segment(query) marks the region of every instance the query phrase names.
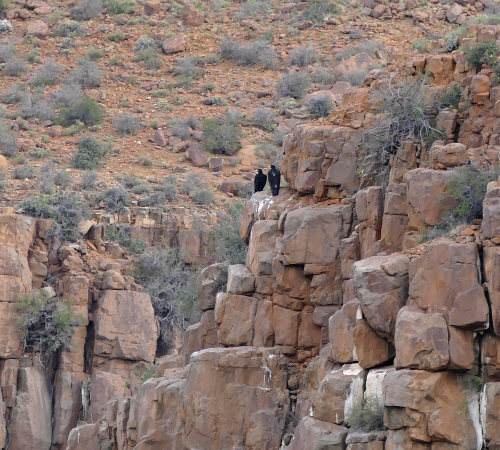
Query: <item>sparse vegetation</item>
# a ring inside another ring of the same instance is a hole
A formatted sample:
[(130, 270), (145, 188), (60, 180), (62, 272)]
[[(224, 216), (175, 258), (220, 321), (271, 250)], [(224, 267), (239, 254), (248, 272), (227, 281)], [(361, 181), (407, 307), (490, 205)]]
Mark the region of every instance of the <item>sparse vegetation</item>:
[(58, 28), (54, 32), (55, 35), (61, 37), (69, 37), (82, 36), (86, 34), (86, 30), (85, 26), (75, 21), (68, 21), (60, 24)]
[(112, 125), (116, 132), (123, 135), (128, 134), (136, 134), (141, 127), (140, 121), (138, 117), (132, 114), (126, 113), (121, 113), (116, 116), (113, 120)]
[(0, 119), (0, 150), (2, 155), (8, 157), (12, 157), (17, 155), (18, 151), (17, 140), (17, 136), (15, 132), (11, 131), (7, 125)]
[(99, 87), (102, 82), (102, 75), (101, 71), (96, 63), (92, 61), (88, 60), (81, 60), (77, 66), (70, 72), (68, 80), (70, 84), (75, 85), (79, 85), (83, 88), (92, 88)]
[(101, 143), (95, 136), (89, 133), (85, 133), (80, 139), (78, 143), (78, 151), (73, 160), (73, 165), (75, 168), (87, 170), (97, 169), (101, 167), (104, 156), (106, 152)]
[(479, 70), (482, 68), (483, 64), (487, 64), (491, 66), (496, 65), (498, 56), (500, 53), (500, 47), (493, 41), (489, 41), (487, 42), (481, 42), (472, 44), (470, 47), (466, 47), (465, 50), (467, 57), (468, 61), (474, 69)]
[(179, 249), (175, 248), (168, 248), (152, 247), (143, 253), (134, 267), (133, 274), (135, 278), (144, 288), (151, 298), (154, 310), (160, 324), (160, 353), (165, 353), (172, 344), (172, 331), (177, 328), (182, 330), (199, 318), (199, 310), (196, 303), (196, 290), (195, 286), (196, 270), (186, 265), (183, 261)]
[(3, 68), (3, 74), (9, 76), (19, 76), (19, 75), (27, 70), (27, 66), (23, 60), (19, 58), (12, 58), (7, 61)]
[(312, 0), (308, 2), (308, 8), (302, 14), (298, 16), (299, 20), (311, 20), (314, 24), (318, 25), (322, 24), (327, 17), (335, 15), (339, 13), (340, 9), (335, 0)]
[(136, 7), (136, 3), (132, 0), (105, 0), (104, 4), (108, 13), (112, 15), (127, 14), (133, 14)]
[(247, 0), (240, 8), (238, 15), (240, 19), (245, 19), (252, 16), (266, 14), (270, 12), (271, 8), (271, 0)]
[(21, 166), (15, 167), (12, 173), (13, 178), (16, 179), (22, 180), (23, 179), (29, 179), (34, 178), (35, 174), (35, 167), (34, 167), (30, 165), (23, 165)]
[(354, 405), (350, 414), (347, 420), (348, 425), (355, 430), (366, 431), (384, 430), (383, 414), (384, 410), (382, 402), (376, 396), (368, 396), (356, 405)]
[(82, 185), (85, 190), (93, 189), (96, 185), (98, 179), (98, 175), (96, 172), (92, 171), (87, 171), (82, 174)]
[(21, 313), (16, 323), (18, 327), (23, 334), (24, 344), (24, 349), (49, 355), (63, 348), (67, 348), (70, 346), (75, 327), (84, 324), (83, 317), (75, 315), (72, 310), (72, 305), (70, 300), (62, 300), (56, 297), (49, 297), (43, 289), (39, 291), (35, 291), (32, 295), (22, 294), (19, 300), (16, 304), (16, 309)]
[(309, 87), (310, 83), (309, 79), (304, 75), (298, 72), (292, 72), (283, 75), (280, 81), (277, 86), (278, 93), (283, 97), (293, 97), (291, 98), (299, 99), (303, 97), (307, 88)]
[(232, 155), (238, 151), (241, 147), (241, 143), (242, 133), (238, 121), (232, 120), (226, 116), (224, 119), (212, 118), (205, 119), (202, 123), (203, 133), (203, 140), (205, 149), (211, 153)]
[(38, 69), (34, 72), (30, 80), (30, 84), (34, 86), (47, 86), (56, 84), (60, 78), (62, 73), (62, 67), (55, 63), (49, 60)]
[(99, 196), (98, 201), (102, 202), (104, 207), (113, 214), (118, 215), (123, 214), (130, 203), (129, 197), (127, 192), (123, 186), (119, 185), (114, 187), (107, 190)]
[(87, 95), (83, 95), (70, 104), (69, 107), (62, 108), (59, 114), (58, 121), (64, 126), (69, 126), (74, 125), (80, 122), (86, 125), (94, 125), (99, 123), (102, 119), (105, 110), (93, 99)]
[(85, 0), (75, 5), (71, 10), (71, 17), (76, 20), (89, 20), (94, 18), (98, 16), (102, 13), (103, 8), (102, 4), (102, 0)]
[(245, 204), (241, 201), (237, 201), (227, 205), (224, 213), (219, 213), (217, 222), (212, 228), (209, 233), (209, 249), (214, 258), (217, 262), (226, 262), (229, 264), (245, 264), (247, 246), (240, 236), (239, 231), (241, 219)]
[(112, 225), (105, 228), (105, 236), (106, 240), (111, 241), (117, 242), (121, 246), (126, 248), (130, 253), (134, 255), (138, 255), (144, 252), (147, 247), (147, 243), (140, 239), (136, 240), (132, 239), (129, 231), (125, 226), (117, 225)]
[(237, 64), (250, 66), (259, 64), (266, 68), (273, 68), (275, 65), (275, 52), (274, 47), (263, 41), (257, 41), (246, 44), (241, 44), (230, 38), (226, 38), (221, 42), (220, 49), (220, 54), (222, 59), (227, 59), (235, 61)]
[(80, 236), (77, 226), (82, 220), (89, 219), (92, 215), (91, 211), (87, 203), (77, 194), (73, 192), (67, 193), (59, 193), (52, 195), (43, 195), (36, 197), (31, 197), (24, 200), (19, 204), (20, 209), (26, 214), (35, 218), (48, 219), (53, 219), (55, 222), (49, 231), (52, 236), (58, 236), (72, 242), (77, 241)]
[(291, 64), (301, 67), (305, 67), (310, 65), (318, 61), (319, 57), (319, 53), (314, 45), (309, 45), (305, 46), (299, 47), (293, 49), (290, 53)]
[(277, 123), (276, 118), (272, 110), (262, 107), (258, 107), (255, 111), (250, 121), (252, 125), (259, 127), (267, 131), (272, 131), (276, 127)]
[(326, 117), (330, 114), (334, 107), (334, 103), (330, 95), (326, 94), (320, 94), (311, 96), (306, 103), (307, 108), (309, 113), (314, 115), (317, 117)]

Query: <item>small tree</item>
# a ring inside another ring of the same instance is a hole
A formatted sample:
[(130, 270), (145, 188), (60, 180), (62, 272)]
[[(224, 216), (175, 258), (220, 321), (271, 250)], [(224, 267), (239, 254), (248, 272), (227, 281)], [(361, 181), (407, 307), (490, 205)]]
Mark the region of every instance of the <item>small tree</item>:
[(73, 164), (75, 168), (89, 170), (96, 169), (101, 167), (105, 152), (100, 141), (96, 137), (88, 133), (81, 137), (78, 143), (78, 151), (73, 160)]
[(24, 340), (24, 348), (37, 352), (49, 355), (57, 351), (62, 348), (67, 348), (70, 346), (75, 327), (84, 323), (83, 317), (75, 315), (72, 311), (71, 307), (72, 305), (70, 300), (61, 300), (55, 297), (49, 298), (42, 289), (32, 295), (24, 294), (21, 295), (18, 303), (16, 303), (16, 308), (21, 314), (16, 323), (23, 334)]

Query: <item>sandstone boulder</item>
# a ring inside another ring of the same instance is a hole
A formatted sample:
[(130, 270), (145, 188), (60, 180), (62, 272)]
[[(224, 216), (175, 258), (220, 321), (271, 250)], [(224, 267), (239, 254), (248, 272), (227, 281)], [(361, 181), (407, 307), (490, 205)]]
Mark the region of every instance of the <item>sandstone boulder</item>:
[(396, 350), (396, 356), (394, 364), (398, 368), (415, 368), (433, 371), (445, 369), (449, 361), (448, 329), (446, 321), (442, 313), (437, 312), (428, 314), (413, 307), (403, 307), (399, 312), (397, 317), (395, 335), (394, 341)]
[(68, 438), (66, 450), (94, 450), (99, 448), (100, 446), (98, 435), (99, 428), (96, 422), (91, 424), (84, 424), (77, 427), (72, 430)]
[(334, 262), (338, 257), (341, 240), (347, 236), (350, 230), (352, 215), (351, 206), (330, 206), (320, 208), (312, 207), (299, 208), (288, 213), (285, 220), (281, 252), (284, 264), (328, 264)]
[(217, 331), (214, 310), (208, 310), (203, 313), (200, 322), (199, 322), (188, 327), (183, 334), (183, 338), (182, 353), (184, 364), (188, 364), (191, 354), (197, 351), (207, 348), (216, 347), (218, 344)]
[(218, 342), (224, 345), (238, 346), (239, 345), (251, 345), (253, 338), (255, 317), (258, 301), (256, 298), (241, 295), (218, 293), (215, 308), (215, 321), (217, 325), (217, 332)]
[(185, 154), (186, 160), (190, 161), (195, 167), (202, 167), (206, 166), (208, 162), (208, 158), (204, 153), (202, 148), (200, 144), (194, 143), (186, 150)]
[(246, 264), (250, 269), (254, 276), (257, 277), (260, 275), (271, 275), (275, 244), (278, 233), (278, 220), (261, 220), (256, 222), (252, 228), (247, 255)]
[(406, 304), (408, 288), (408, 276), (409, 258), (399, 253), (387, 256), (375, 256), (354, 263), (354, 280), (357, 291), (357, 296), (360, 302), (364, 317), (372, 329), (381, 336), (392, 340), (397, 315), (400, 308)]
[(341, 363), (347, 363), (357, 361), (356, 349), (354, 343), (354, 331), (357, 319), (361, 317), (360, 305), (358, 301), (351, 301), (342, 306), (343, 307), (330, 317), (328, 321), (329, 341), (331, 345), (331, 358), (334, 362)]
[(464, 11), (463, 7), (458, 4), (459, 3), (455, 3), (449, 7), (446, 12), (446, 17), (449, 23), (455, 23), (459, 17)]
[(104, 292), (98, 301), (94, 316), (95, 333), (94, 354), (111, 358), (118, 358), (139, 361), (153, 362), (155, 357), (157, 334), (157, 328), (150, 296), (142, 292), (109, 290)]
[(40, 38), (46, 37), (49, 32), (48, 24), (41, 20), (31, 20), (33, 21), (29, 21), (26, 30), (26, 34)]
[(441, 169), (464, 165), (468, 163), (468, 159), (465, 145), (458, 143), (452, 143), (445, 145), (433, 145), (430, 150), (430, 156), (432, 167), (435, 169)]
[(183, 34), (178, 34), (171, 37), (164, 39), (161, 45), (163, 51), (166, 55), (171, 54), (182, 52), (185, 50), (185, 40)]
[(91, 401), (90, 406), (90, 421), (96, 421), (106, 416), (107, 408), (107, 403), (112, 400), (117, 400), (125, 395), (125, 383), (122, 377), (119, 375), (101, 371), (96, 371), (92, 374), (90, 397)]
[(198, 13), (197, 9), (192, 5), (187, 4), (184, 8), (182, 14), (182, 21), (183, 25), (192, 26), (198, 26), (204, 24), (204, 19), (203, 15), (199, 12)]
[(410, 280), (408, 304), (416, 306), (423, 310), (436, 311), (442, 311), (450, 314), (451, 325), (475, 329), (485, 329), (488, 325), (488, 310), (486, 298), (479, 282), (478, 251), (475, 243), (460, 244), (444, 239), (440, 239), (429, 244), (419, 257), (411, 261), (409, 274)]
[(201, 448), (209, 450), (216, 450), (224, 448), (243, 448), (251, 450), (271, 450), (279, 447), (285, 419), (289, 406), (289, 399), (284, 368), (284, 361), (277, 350), (249, 347), (243, 348), (223, 348), (203, 350), (192, 356), (188, 371), (184, 400), (186, 419), (183, 444), (188, 448)]
[(134, 403), (137, 434), (137, 444), (134, 448), (138, 450), (143, 450), (155, 448), (182, 449), (182, 432), (184, 420), (183, 398), (186, 382), (180, 371), (167, 378), (152, 378), (143, 383)]
[(253, 292), (255, 288), (255, 278), (248, 268), (245, 265), (240, 264), (236, 265), (231, 265), (228, 267), (227, 288), (227, 293), (240, 294), (244, 294)]
[(500, 187), (496, 183), (492, 183), (492, 188), (489, 188), (483, 201), (483, 211), (482, 232), (484, 239), (491, 239), (500, 237)]
[(217, 294), (226, 280), (227, 275), (226, 273), (227, 265), (218, 263), (206, 267), (201, 271), (196, 280), (196, 284), (198, 303), (199, 308), (203, 311), (214, 308)]
[(342, 368), (330, 371), (321, 382), (318, 390), (313, 399), (312, 416), (319, 420), (332, 423), (341, 424), (348, 419), (354, 405), (360, 403), (363, 397), (363, 390), (365, 378), (365, 371), (357, 364), (343, 365)]
[(407, 442), (406, 447), (388, 447), (392, 448), (418, 448), (419, 443), (430, 443), (437, 448), (449, 448), (474, 449), (481, 448), (481, 437), (476, 431), (480, 430), (477, 395), (473, 395), (467, 388), (466, 378), (450, 372), (438, 372), (434, 373), (418, 370), (399, 370), (386, 373), (383, 382), (383, 403), (385, 408), (384, 423), (390, 430), (400, 430), (404, 436), (400, 436)]
[(156, 130), (151, 140), (154, 143), (158, 146), (162, 147), (166, 147), (168, 144), (168, 140), (165, 136), (162, 130), (158, 129), (159, 130)]
[(389, 360), (392, 354), (389, 344), (386, 340), (378, 336), (372, 329), (364, 319), (358, 319), (353, 331), (353, 340), (356, 357), (361, 367), (365, 369), (381, 365), (383, 363)]
[(29, 449), (30, 450), (47, 450), (51, 448), (52, 436), (52, 426), (51, 421), (52, 401), (49, 383), (43, 370), (32, 367), (27, 367), (19, 370), (18, 387), (18, 391), (15, 405), (12, 410), (12, 414), (10, 424), (9, 448), (13, 450)]
[(347, 428), (327, 422), (322, 421), (309, 417), (304, 417), (295, 430), (294, 437), (288, 446), (284, 447), (287, 450), (300, 450), (304, 449), (319, 450), (341, 450), (345, 449), (345, 441), (347, 434)]
[(409, 206), (409, 226), (416, 229), (421, 230), (429, 226), (434, 226), (439, 223), (444, 212), (453, 207), (453, 201), (446, 193), (447, 186), (453, 172), (419, 168), (409, 171), (406, 176), (407, 195)]

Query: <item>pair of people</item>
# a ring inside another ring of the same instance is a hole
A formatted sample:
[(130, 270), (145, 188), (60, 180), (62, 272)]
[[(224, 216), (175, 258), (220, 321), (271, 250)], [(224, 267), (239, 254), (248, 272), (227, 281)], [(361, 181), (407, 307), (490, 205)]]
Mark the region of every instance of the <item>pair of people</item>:
[(279, 170), (277, 170), (275, 166), (271, 164), (271, 168), (267, 174), (267, 175), (263, 173), (262, 169), (258, 169), (258, 173), (256, 175), (254, 179), (254, 192), (264, 191), (263, 190), (268, 180), (273, 197), (279, 195), (280, 183), (280, 179), (281, 175)]

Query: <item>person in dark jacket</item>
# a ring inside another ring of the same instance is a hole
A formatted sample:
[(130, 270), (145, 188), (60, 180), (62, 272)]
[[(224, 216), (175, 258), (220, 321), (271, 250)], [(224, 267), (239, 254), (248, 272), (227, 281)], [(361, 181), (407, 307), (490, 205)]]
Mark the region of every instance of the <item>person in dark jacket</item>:
[(277, 196), (279, 194), (280, 184), (280, 179), (281, 175), (279, 170), (277, 170), (275, 166), (271, 164), (271, 169), (268, 173), (267, 175), (269, 182), (271, 190), (273, 196)]
[(254, 182), (254, 192), (264, 191), (263, 190), (267, 181), (267, 175), (263, 173), (262, 169), (258, 169), (258, 173), (255, 175)]

